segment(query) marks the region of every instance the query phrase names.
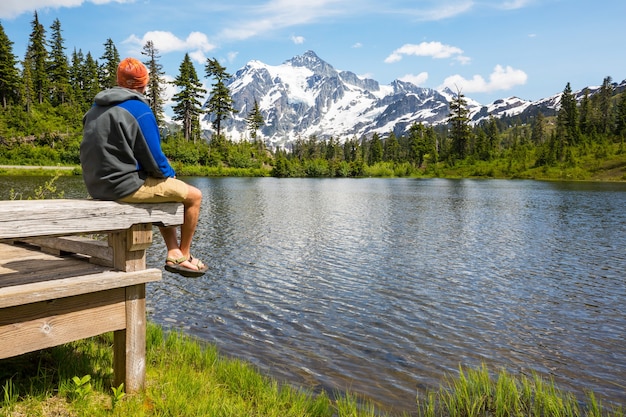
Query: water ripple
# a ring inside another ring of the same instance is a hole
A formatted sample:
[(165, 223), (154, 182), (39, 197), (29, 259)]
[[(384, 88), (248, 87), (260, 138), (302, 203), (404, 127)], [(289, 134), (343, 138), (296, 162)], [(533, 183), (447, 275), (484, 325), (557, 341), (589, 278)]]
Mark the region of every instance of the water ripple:
[[(445, 373), (456, 374), (459, 365), (476, 366), (484, 361), (493, 369), (503, 367), (511, 371), (553, 377), (559, 385), (580, 395), (589, 388), (605, 401), (623, 403), (626, 399), (622, 376), (626, 375), (626, 354), (621, 345), (626, 338), (626, 319), (622, 310), (626, 297), (624, 281), (626, 236), (626, 187), (608, 190), (524, 181), (192, 179), (204, 192), (205, 202), (194, 249), (212, 271), (199, 280), (183, 280), (166, 272), (162, 282), (150, 284), (148, 296), (152, 318), (168, 327), (181, 328), (218, 345), (223, 352), (249, 360), (262, 370), (288, 382), (331, 391), (349, 389), (363, 393), (384, 406), (413, 412), (416, 392), (437, 387)], [(150, 249), (151, 262), (159, 263), (164, 249), (159, 242)]]

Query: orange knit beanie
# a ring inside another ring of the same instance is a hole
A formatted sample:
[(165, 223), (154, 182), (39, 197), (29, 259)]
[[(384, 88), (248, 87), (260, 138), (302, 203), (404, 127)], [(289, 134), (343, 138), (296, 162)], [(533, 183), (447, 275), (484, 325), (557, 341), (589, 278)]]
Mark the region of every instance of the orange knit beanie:
[(136, 89), (141, 88), (147, 85), (149, 78), (148, 70), (144, 64), (135, 58), (126, 58), (120, 62), (117, 71), (117, 83), (119, 86), (131, 89)]

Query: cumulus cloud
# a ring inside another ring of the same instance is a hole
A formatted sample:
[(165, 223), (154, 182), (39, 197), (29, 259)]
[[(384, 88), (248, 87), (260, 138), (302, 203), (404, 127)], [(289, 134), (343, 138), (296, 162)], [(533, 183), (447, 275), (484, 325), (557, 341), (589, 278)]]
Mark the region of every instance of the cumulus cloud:
[(191, 59), (202, 64), (206, 61), (206, 54), (217, 47), (209, 41), (208, 37), (204, 33), (198, 32), (191, 32), (184, 40), (170, 32), (162, 31), (151, 31), (145, 33), (141, 38), (133, 34), (122, 43), (134, 45), (139, 51), (147, 41), (152, 41), (156, 49), (163, 53), (189, 51), (189, 55)]
[(462, 63), (467, 63), (470, 58), (463, 56), (463, 50), (457, 47), (443, 44), (440, 42), (423, 42), (419, 44), (406, 44), (392, 52), (384, 61), (386, 63), (392, 63), (400, 61), (405, 56), (418, 56), (431, 57), (437, 59), (453, 58)]
[[(34, 12), (35, 10), (50, 9), (55, 9), (63, 7), (77, 7), (82, 5), (86, 1), (82, 0), (3, 0), (0, 4), (0, 18), (14, 18), (26, 12)], [(134, 0), (90, 0), (90, 2), (95, 4), (120, 3), (128, 3)]]
[(459, 89), (466, 93), (486, 93), (504, 90), (508, 90), (518, 85), (524, 85), (528, 79), (527, 75), (524, 71), (507, 66), (496, 65), (487, 82), (481, 75), (475, 75), (471, 79), (467, 79), (458, 74), (446, 78), (439, 89), (447, 87), (454, 90)]
[(402, 77), (399, 78), (399, 80), (412, 83), (417, 86), (421, 86), (422, 85), (428, 80), (429, 74), (426, 72), (422, 72), (416, 75), (412, 74), (407, 74)]
[(297, 45), (302, 44), (305, 42), (305, 38), (302, 36), (291, 36), (291, 39), (293, 43)]

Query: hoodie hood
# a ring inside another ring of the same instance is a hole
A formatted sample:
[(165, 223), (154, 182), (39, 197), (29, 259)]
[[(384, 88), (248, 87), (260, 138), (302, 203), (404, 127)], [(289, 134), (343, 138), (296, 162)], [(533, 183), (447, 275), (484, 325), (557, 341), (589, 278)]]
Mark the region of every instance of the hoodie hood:
[(94, 100), (96, 105), (101, 106), (109, 106), (113, 105), (129, 100), (140, 100), (149, 106), (149, 101), (143, 95), (136, 91), (129, 89), (121, 87), (114, 87), (100, 92), (96, 95)]

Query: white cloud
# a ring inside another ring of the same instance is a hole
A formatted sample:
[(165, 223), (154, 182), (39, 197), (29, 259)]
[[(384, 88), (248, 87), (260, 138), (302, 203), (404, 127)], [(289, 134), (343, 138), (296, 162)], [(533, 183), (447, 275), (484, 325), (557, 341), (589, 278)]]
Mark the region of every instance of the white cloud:
[(351, 48), (356, 48), (354, 49), (360, 48), (364, 45), (361, 44), (363, 43), (357, 42), (351, 46), (353, 47)]
[[(14, 18), (26, 12), (34, 12), (35, 10), (50, 9), (55, 9), (63, 7), (77, 7), (82, 5), (86, 1), (82, 0), (3, 0), (0, 4), (0, 18)], [(100, 5), (110, 3), (129, 3), (135, 0), (90, 0), (92, 3)]]
[(528, 79), (527, 75), (524, 71), (512, 68), (511, 66), (505, 66), (497, 65), (489, 77), (489, 82), (479, 75), (475, 75), (470, 79), (466, 79), (460, 75), (454, 75), (446, 78), (439, 89), (447, 87), (454, 90), (459, 89), (466, 93), (486, 93), (504, 90), (508, 90), (517, 85), (524, 85)]
[(305, 42), (305, 38), (302, 36), (291, 36), (291, 39), (293, 43), (297, 45), (302, 44)]
[(518, 9), (525, 7), (533, 2), (533, 0), (507, 0), (509, 1), (504, 1), (500, 6), (500, 8), (507, 10), (511, 10)]
[(151, 31), (146, 33), (140, 38), (133, 34), (122, 43), (134, 45), (139, 52), (148, 41), (152, 41), (155, 47), (160, 53), (179, 52), (188, 52), (191, 59), (199, 63), (203, 63), (207, 60), (205, 54), (215, 49), (215, 45), (211, 43), (206, 35), (200, 32), (191, 32), (186, 39), (179, 38), (171, 32), (161, 31)]
[(399, 78), (401, 81), (410, 82), (417, 86), (421, 86), (422, 85), (426, 82), (429, 76), (430, 75), (426, 72), (422, 72), (416, 75), (412, 74), (407, 74), (402, 77)]
[(470, 58), (463, 56), (463, 50), (457, 47), (443, 44), (440, 42), (423, 42), (419, 44), (406, 44), (395, 50), (385, 59), (384, 63), (393, 63), (402, 60), (403, 56), (408, 56), (412, 55), (419, 56), (431, 57), (436, 59), (453, 58), (463, 63), (467, 63)]
[(422, 7), (407, 11), (408, 14), (412, 14), (420, 20), (427, 21), (436, 21), (454, 17), (469, 11), (475, 4), (473, 0), (463, 0), (459, 1), (455, 0), (451, 1), (445, 1), (437, 0), (431, 5)]
[(227, 61), (229, 62), (233, 62), (235, 60), (239, 53), (237, 52), (229, 52), (227, 55)]

